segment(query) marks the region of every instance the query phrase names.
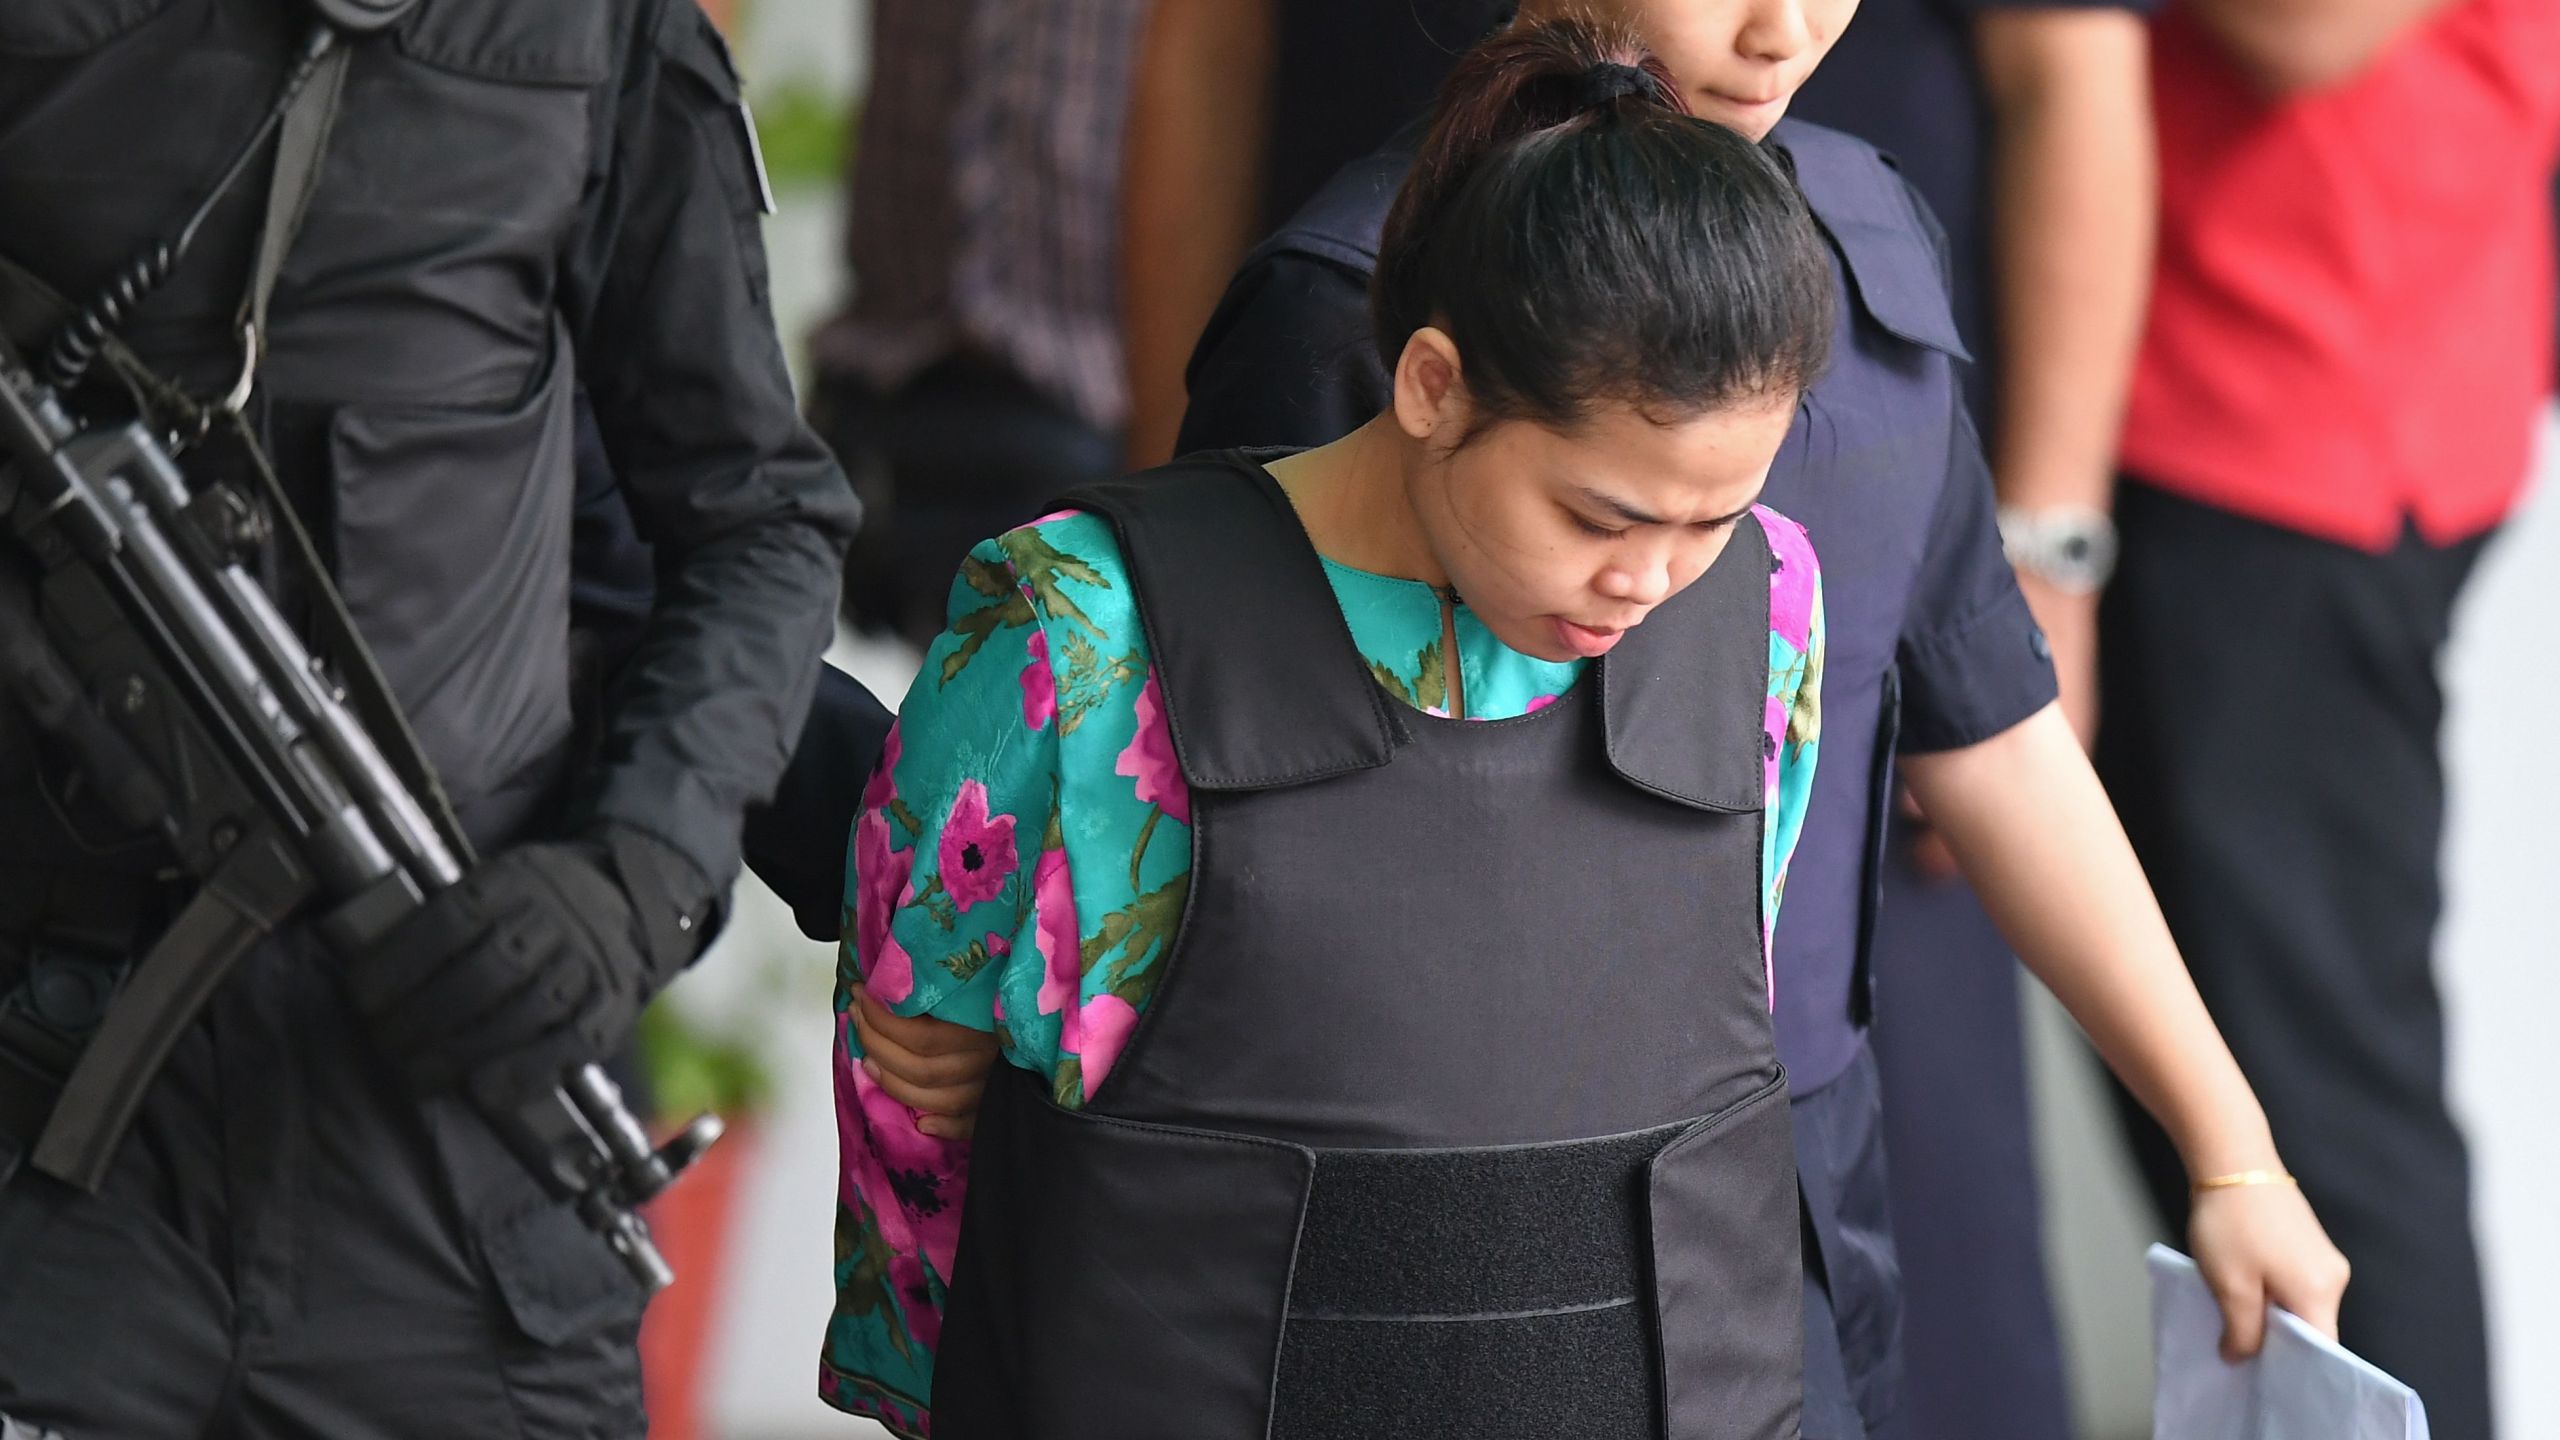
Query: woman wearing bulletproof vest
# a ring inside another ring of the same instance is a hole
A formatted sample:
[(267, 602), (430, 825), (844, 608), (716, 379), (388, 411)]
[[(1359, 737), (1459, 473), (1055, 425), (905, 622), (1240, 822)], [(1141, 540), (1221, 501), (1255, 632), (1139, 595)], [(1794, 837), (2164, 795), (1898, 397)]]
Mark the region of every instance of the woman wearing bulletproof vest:
[[(838, 1407), (937, 1440), (1793, 1438), (1802, 1398), (1800, 1216), (1766, 948), (1818, 750), (1821, 584), (1805, 532), (1754, 502), (1830, 338), (1832, 281), (1815, 223), (1771, 153), (1686, 114), (1663, 66), (1624, 37), (1569, 21), (1488, 41), (1453, 74), (1381, 245), (1372, 309), (1394, 403), (1357, 433), (1312, 451), (1210, 453), (1070, 497), (1059, 513), (976, 547), (855, 825), (836, 1078), (844, 1165), (823, 1392)], [(2333, 1315), (2343, 1262), (2281, 1177), (2255, 1103), (2198, 1005), (2094, 784), (2052, 797), (2034, 846), (1987, 859), (1985, 893), (2116, 1064), (2225, 1183), (2197, 1245), (2217, 1279)], [(993, 1029), (1003, 1051), (970, 1140), (943, 1138), (887, 1088), (864, 1043), (887, 1011)]]

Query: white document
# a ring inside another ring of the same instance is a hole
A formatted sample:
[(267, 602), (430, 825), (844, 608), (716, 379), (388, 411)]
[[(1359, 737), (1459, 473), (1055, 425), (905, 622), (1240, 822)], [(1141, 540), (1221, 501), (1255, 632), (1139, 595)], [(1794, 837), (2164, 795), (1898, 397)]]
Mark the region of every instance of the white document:
[(2261, 1355), (2239, 1365), (2226, 1364), (2218, 1352), (2223, 1323), (2220, 1310), (2190, 1257), (2156, 1243), (2146, 1256), (2153, 1284), (2153, 1330), (2156, 1349), (2154, 1440), (2430, 1440), (2422, 1402), (2412, 1389), (2326, 1338), (2288, 1311), (2272, 1309)]

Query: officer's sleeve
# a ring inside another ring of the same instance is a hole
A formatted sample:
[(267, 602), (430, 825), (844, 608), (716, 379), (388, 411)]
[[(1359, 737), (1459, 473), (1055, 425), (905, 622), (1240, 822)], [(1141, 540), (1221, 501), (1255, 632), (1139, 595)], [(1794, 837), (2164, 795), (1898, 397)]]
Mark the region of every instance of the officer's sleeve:
[(1381, 413), (1388, 401), (1389, 380), (1370, 339), (1365, 277), (1327, 261), (1284, 251), (1257, 257), (1235, 276), (1196, 348), (1186, 373), (1190, 400), (1176, 446), (1178, 453), (1242, 446), (1317, 446), (1340, 438)]
[(846, 850), (864, 783), (890, 729), (893, 717), (877, 698), (851, 676), (822, 663), (816, 693), (800, 742), (771, 802), (747, 811), (743, 847), (748, 866), (791, 907), (801, 931), (815, 941), (839, 940)]
[(577, 798), (583, 816), (629, 823), (679, 848), (718, 886), (736, 874), (742, 810), (771, 791), (807, 712), (857, 511), (844, 476), (799, 418), (770, 313), (759, 227), (761, 187), (724, 48), (691, 0), (651, 3), (601, 105), (586, 213), (563, 270), (562, 304), (609, 456), (641, 534), (657, 554), (657, 604), (609, 702), (596, 763)]
[(2032, 715), (2057, 698), (2057, 685), (2046, 642), (2027, 607), (2000, 543), (1991, 475), (1958, 386), (1946, 386), (1952, 415), (1947, 473), (1898, 650), (1903, 699), (1901, 746), (1908, 752), (1953, 750), (1993, 737)]

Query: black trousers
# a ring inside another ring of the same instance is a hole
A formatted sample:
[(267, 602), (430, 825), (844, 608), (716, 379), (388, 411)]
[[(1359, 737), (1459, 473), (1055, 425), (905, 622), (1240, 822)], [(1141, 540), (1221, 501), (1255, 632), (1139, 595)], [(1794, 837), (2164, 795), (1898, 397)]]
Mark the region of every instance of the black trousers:
[[(2445, 802), (2438, 667), (2454, 607), (2487, 537), (2437, 547), (2412, 534), (2381, 556), (2326, 542), (2127, 483), (2117, 506), (2123, 561), (2101, 609), (2102, 772), (2203, 996), (2264, 1104), (2283, 1156), (2354, 1271), (2341, 1319), (2344, 1343), (2417, 1388), (2445, 1440), (2485, 1440), (2492, 1434), (2483, 1304), (2465, 1143), (2446, 1106), (2444, 1021), (2431, 956), (2442, 899), (2438, 870)], [(2186, 1179), (2162, 1134), (2136, 1114), (2136, 1146), (2165, 1215), (2183, 1232)]]
[(0, 1415), (74, 1440), (383, 1440), (470, 1435), (545, 1440), (621, 1440), (644, 1433), (636, 1343), (640, 1293), (603, 1244), (538, 1192), (476, 1118), (454, 1103), (409, 1101), (374, 1061), (313, 944), (274, 942), (246, 957), (154, 1088), (101, 1196), (86, 1196), (25, 1169), (0, 1189)]

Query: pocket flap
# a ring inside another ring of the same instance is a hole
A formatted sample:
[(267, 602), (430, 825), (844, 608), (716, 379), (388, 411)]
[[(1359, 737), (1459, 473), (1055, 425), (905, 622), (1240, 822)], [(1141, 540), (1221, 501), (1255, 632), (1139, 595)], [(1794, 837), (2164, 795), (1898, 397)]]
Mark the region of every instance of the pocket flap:
[(639, 1286), (602, 1239), (586, 1229), (566, 1206), (546, 1200), (506, 1215), (484, 1228), (481, 1245), (495, 1285), (521, 1332), (538, 1344), (555, 1345), (637, 1315), (645, 1300)]
[(1697, 1125), (1654, 1158), (1649, 1184), (1657, 1330), (1667, 1440), (1796, 1440), (1801, 1423), (1803, 1354), (1801, 1238), (1792, 1131), (1782, 1070), (1765, 1087)]
[(31, 58), (64, 58), (88, 53), (168, 9), (175, 0), (8, 0), (0, 5), (0, 55)]

